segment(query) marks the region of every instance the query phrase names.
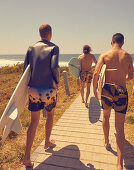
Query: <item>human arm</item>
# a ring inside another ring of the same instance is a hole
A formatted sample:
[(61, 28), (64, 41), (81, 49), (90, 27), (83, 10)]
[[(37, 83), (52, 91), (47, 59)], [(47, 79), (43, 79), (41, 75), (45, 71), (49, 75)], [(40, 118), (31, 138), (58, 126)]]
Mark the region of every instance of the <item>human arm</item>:
[(59, 47), (57, 46), (55, 47), (54, 47), (52, 56), (51, 61), (51, 67), (53, 78), (55, 82), (57, 85), (58, 88), (59, 80), (59, 64), (58, 66), (59, 58)]
[(126, 81), (130, 81), (129, 80), (133, 79), (133, 62), (131, 57), (128, 53), (127, 55), (128, 63), (128, 74), (126, 80)]
[(32, 53), (32, 49), (33, 48), (29, 47), (26, 54), (24, 62), (23, 72), (24, 74), (24, 70), (25, 71), (27, 67), (30, 62), (29, 61), (30, 56)]
[(97, 84), (98, 78), (101, 68), (104, 63), (104, 57), (105, 56), (101, 55), (98, 60), (98, 64), (97, 62), (93, 76), (93, 89), (95, 97), (98, 99), (97, 94)]
[(96, 65), (92, 66), (92, 70), (93, 69), (96, 67), (97, 61), (94, 55), (92, 55), (93, 60), (95, 64)]
[(80, 60), (81, 60), (81, 55), (77, 58)]

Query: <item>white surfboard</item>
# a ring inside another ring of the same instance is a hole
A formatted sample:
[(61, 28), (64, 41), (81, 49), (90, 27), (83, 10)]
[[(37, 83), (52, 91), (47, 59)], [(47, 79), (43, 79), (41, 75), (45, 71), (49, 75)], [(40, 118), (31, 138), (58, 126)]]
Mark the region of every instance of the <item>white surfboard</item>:
[(81, 69), (81, 63), (79, 59), (77, 58), (73, 58), (69, 61), (68, 65), (70, 73), (76, 78), (79, 78), (80, 73)]
[(30, 65), (28, 65), (20, 80), (17, 85), (6, 107), (4, 111), (0, 120), (0, 129), (3, 129), (4, 127), (3, 136), (2, 140), (4, 141), (10, 132), (11, 131), (15, 131), (18, 135), (21, 129), (21, 124), (19, 118), (20, 115), (23, 111), (27, 101), (28, 97), (28, 86), (27, 86), (29, 81), (30, 75)]
[(104, 64), (101, 69), (100, 73), (99, 74), (97, 85), (97, 95), (99, 100), (101, 100), (101, 95), (102, 89), (104, 85), (105, 81), (105, 76), (106, 64)]

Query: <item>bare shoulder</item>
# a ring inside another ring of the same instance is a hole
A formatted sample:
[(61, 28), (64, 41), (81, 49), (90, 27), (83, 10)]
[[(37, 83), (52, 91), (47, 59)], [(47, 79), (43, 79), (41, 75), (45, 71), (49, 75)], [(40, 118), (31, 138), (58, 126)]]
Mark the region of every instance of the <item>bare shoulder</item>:
[(101, 58), (101, 60), (105, 58), (107, 55), (108, 57), (108, 52), (104, 52), (106, 53), (102, 53), (99, 57), (99, 61)]
[(97, 64), (97, 61), (95, 55), (91, 54), (91, 57), (94, 63)]
[(93, 58), (94, 58), (96, 57), (92, 54), (89, 55)]
[(108, 56), (112, 53), (113, 53), (112, 49), (109, 50), (102, 54), (102, 55), (106, 57), (107, 56)]
[(83, 55), (80, 55), (78, 58), (80, 61), (83, 57)]
[[(108, 58), (108, 57), (112, 55), (112, 50), (108, 50), (110, 51), (106, 51), (106, 52), (101, 54), (99, 58), (104, 61)], [(104, 62), (104, 63), (105, 63), (106, 62)]]
[(131, 56), (127, 51), (123, 50), (123, 54), (126, 60), (130, 62), (132, 62), (132, 57)]

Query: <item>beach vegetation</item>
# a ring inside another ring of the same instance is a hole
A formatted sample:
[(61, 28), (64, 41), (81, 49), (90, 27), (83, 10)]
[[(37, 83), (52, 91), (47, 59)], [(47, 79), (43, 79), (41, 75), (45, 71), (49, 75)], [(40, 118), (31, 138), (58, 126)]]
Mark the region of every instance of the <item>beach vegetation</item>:
[[(26, 136), (28, 127), (30, 123), (30, 113), (27, 108), (27, 104), (23, 112), (20, 116), (20, 118), (22, 126), (21, 131), (19, 135), (13, 132), (10, 133), (5, 142), (2, 142), (2, 130), (0, 130), (0, 170), (5, 169), (14, 169), (18, 170), (20, 169), (22, 165), (22, 161), (24, 157), (25, 150), (26, 144)], [(58, 93), (57, 105), (55, 111), (54, 126), (58, 120), (62, 115), (64, 112), (70, 105), (79, 94), (80, 90), (79, 86), (77, 84), (76, 79), (71, 76), (69, 72), (67, 67), (60, 67), (60, 83)], [(6, 106), (6, 105), (10, 98), (21, 76), (22, 76), (23, 64), (18, 64), (11, 67), (8, 66), (0, 68), (0, 92), (1, 96), (0, 101), (0, 118), (2, 114)], [(44, 118), (42, 112), (41, 114), (40, 121), (38, 126), (31, 153), (33, 152), (44, 139), (45, 135), (45, 126), (46, 118)], [(67, 71), (68, 78), (70, 91), (70, 96), (66, 95), (64, 84), (64, 80), (62, 74), (63, 70)]]
[(8, 66), (8, 65), (4, 67), (0, 67), (0, 74), (5, 74), (18, 73), (22, 73), (23, 68), (23, 64), (18, 64), (20, 63), (16, 64), (12, 66)]
[(128, 95), (129, 96), (128, 99), (128, 106), (125, 122), (128, 124), (134, 124), (134, 77), (132, 80), (127, 83), (127, 87)]
[(134, 124), (134, 116), (127, 116), (126, 118), (126, 122), (132, 124)]

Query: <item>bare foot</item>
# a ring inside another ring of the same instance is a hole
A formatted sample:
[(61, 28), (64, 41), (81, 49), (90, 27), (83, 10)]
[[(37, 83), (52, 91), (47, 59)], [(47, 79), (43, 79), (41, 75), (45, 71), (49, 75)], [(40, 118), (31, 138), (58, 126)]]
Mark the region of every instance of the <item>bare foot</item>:
[(48, 148), (53, 146), (55, 143), (55, 141), (53, 140), (48, 141), (50, 142), (45, 142), (45, 144), (44, 149), (48, 149)]
[(112, 146), (108, 143), (107, 143), (104, 145), (107, 150), (109, 150), (111, 147)]
[(82, 101), (83, 104), (85, 102), (83, 98)]
[(117, 170), (123, 170), (123, 167), (121, 165), (117, 165)]
[(33, 167), (34, 165), (35, 164), (30, 161), (32, 160), (28, 160), (24, 159), (23, 162), (23, 164), (27, 167)]
[(88, 108), (88, 103), (85, 103), (85, 107)]

